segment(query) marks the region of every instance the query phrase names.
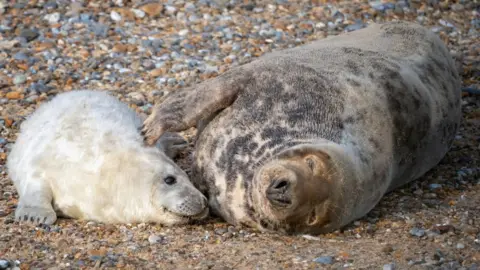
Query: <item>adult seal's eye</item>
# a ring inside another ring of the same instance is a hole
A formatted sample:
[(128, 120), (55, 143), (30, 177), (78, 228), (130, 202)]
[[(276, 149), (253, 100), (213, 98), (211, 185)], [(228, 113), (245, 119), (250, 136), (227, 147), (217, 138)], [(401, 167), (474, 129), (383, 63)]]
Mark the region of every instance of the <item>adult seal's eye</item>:
[(172, 185), (176, 183), (176, 178), (172, 176), (166, 176), (168, 177), (164, 178), (164, 182), (169, 185)]

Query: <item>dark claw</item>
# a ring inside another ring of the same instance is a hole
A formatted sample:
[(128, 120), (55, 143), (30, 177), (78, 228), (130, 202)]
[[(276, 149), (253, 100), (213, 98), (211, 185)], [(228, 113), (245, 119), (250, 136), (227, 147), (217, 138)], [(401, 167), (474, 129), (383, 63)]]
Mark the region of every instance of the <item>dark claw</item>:
[(34, 222), (35, 220), (35, 219), (32, 215), (30, 218), (30, 222)]
[(24, 215), (24, 221), (27, 221), (28, 219), (28, 215)]

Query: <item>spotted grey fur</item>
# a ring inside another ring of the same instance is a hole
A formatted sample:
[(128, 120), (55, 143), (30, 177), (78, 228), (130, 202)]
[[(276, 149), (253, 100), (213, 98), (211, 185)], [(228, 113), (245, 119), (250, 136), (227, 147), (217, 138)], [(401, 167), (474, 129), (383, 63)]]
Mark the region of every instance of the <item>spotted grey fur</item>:
[[(364, 29), (321, 40), (296, 48), (273, 52), (198, 85), (174, 92), (161, 104), (157, 105), (152, 115), (145, 121), (143, 131), (147, 143), (152, 144), (166, 131), (182, 131), (196, 125), (199, 129), (193, 172), (197, 187), (207, 194), (212, 211), (231, 223), (290, 233), (324, 233), (337, 229), (367, 214), (387, 192), (418, 178), (439, 163), (451, 146), (461, 118), (460, 78), (455, 64), (447, 48), (435, 34), (417, 24), (404, 22), (391, 22), (383, 24), (373, 24)], [(276, 199), (267, 199), (265, 193), (280, 174), (288, 178), (287, 184), (278, 184), (274, 190), (291, 190), (290, 184), (306, 184), (299, 193), (278, 193)]]

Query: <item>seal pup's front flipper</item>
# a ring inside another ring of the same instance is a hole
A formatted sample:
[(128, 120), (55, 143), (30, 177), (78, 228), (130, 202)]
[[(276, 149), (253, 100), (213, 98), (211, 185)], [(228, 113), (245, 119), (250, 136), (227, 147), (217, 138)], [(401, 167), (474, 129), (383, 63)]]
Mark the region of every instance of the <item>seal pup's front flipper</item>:
[(19, 222), (29, 222), (38, 224), (42, 223), (48, 225), (55, 223), (57, 216), (52, 206), (52, 193), (50, 188), (44, 180), (32, 180), (23, 183), (23, 187), (19, 190), (20, 196), (18, 205), (15, 214), (15, 220)]

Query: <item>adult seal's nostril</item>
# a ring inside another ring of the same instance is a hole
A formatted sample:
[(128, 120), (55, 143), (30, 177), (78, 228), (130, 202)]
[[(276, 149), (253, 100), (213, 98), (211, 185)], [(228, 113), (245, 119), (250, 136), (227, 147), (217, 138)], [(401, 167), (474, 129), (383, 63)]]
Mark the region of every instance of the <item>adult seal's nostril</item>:
[(286, 207), (290, 205), (291, 205), (292, 201), (291, 190), (291, 186), (289, 181), (282, 179), (278, 180), (276, 180), (272, 181), (272, 182), (267, 189), (266, 194), (267, 199), (272, 203), (270, 204), (280, 207)]
[(280, 180), (276, 180), (272, 181), (271, 185), (270, 185), (269, 189), (272, 189), (284, 192), (289, 188), (290, 184), (287, 180), (281, 179)]

